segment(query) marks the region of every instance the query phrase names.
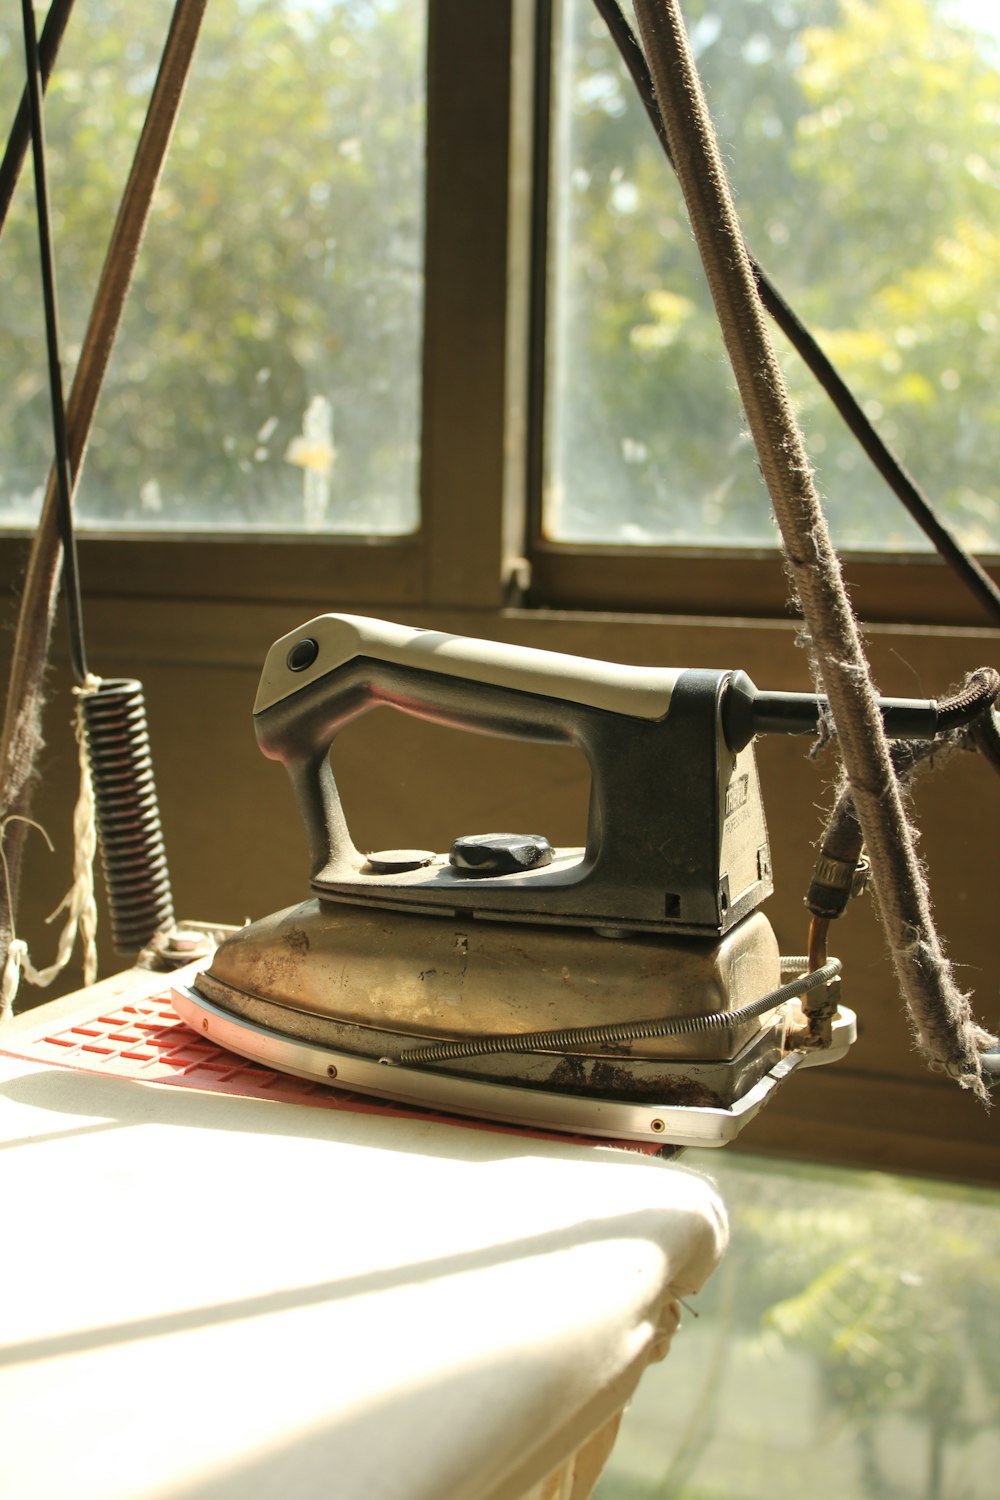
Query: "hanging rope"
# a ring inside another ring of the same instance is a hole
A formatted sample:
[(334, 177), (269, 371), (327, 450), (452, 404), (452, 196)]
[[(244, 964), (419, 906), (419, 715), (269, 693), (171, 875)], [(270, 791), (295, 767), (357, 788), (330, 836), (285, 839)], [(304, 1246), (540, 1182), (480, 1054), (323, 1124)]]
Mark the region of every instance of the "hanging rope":
[(811, 470), (774, 351), (677, 0), (636, 0), (635, 10), (669, 144), (759, 460), (783, 540), (787, 569), (803, 615), (813, 670), (829, 701), (847, 778), (871, 863), (872, 881), (889, 949), (921, 1049), (930, 1061), (986, 1100), (980, 1055), (993, 1040), (973, 1019), (969, 999), (957, 986), (931, 917), (929, 895), (893, 768), (869, 670)]
[[(81, 699), (99, 689), (100, 679), (91, 676), (76, 692), (79, 700), (75, 720), (75, 733), (78, 747), (79, 789), (73, 820), (74, 851), (72, 884), (66, 895), (49, 918), (50, 923), (65, 910), (66, 919), (59, 937), (55, 961), (40, 971), (31, 960), (26, 943), (12, 933), (0, 981), (0, 1023), (11, 1018), (21, 975), (35, 986), (47, 988), (69, 963), (78, 935), (81, 939), (84, 985), (93, 984), (97, 974), (96, 930), (97, 922), (93, 869), (97, 843), (94, 792), (86, 746)], [(4, 844), (7, 831), (18, 815), (10, 815), (0, 827), (0, 859), (4, 887), (9, 885), (9, 869)], [(32, 820), (21, 818), (21, 822), (41, 833), (51, 852), (53, 847), (46, 830)]]

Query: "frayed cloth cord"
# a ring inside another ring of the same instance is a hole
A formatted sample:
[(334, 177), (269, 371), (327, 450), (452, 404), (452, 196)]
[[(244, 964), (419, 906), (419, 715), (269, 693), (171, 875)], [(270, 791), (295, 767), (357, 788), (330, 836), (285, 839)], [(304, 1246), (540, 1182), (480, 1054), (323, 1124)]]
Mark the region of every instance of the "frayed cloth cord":
[[(930, 741), (895, 741), (891, 747), (891, 760), (897, 777), (904, 788), (908, 788), (921, 767), (941, 765), (958, 750), (983, 753), (995, 771), (1000, 772), (1000, 757), (990, 754), (991, 740), (997, 734), (993, 704), (1000, 692), (1000, 672), (985, 666), (969, 674), (958, 692), (940, 703), (938, 713), (940, 729), (937, 737)], [(846, 784), (841, 787), (820, 843), (820, 858), (831, 860), (846, 867), (856, 867), (861, 856), (863, 841), (855, 813), (852, 789)], [(837, 911), (816, 907), (807, 896), (806, 904), (815, 915), (832, 917), (840, 914), (846, 904), (846, 890)]]
[[(97, 922), (93, 869), (97, 843), (94, 793), (81, 707), (78, 702), (75, 722), (80, 780), (73, 821), (74, 852), (72, 884), (66, 895), (50, 917), (50, 922), (65, 911), (66, 918), (61, 931), (54, 962), (42, 970), (36, 969), (23, 939), (13, 936), (9, 944), (0, 985), (0, 1023), (11, 1018), (21, 975), (30, 983), (43, 988), (52, 983), (68, 964), (78, 935), (81, 941), (84, 985), (93, 984), (97, 974), (96, 930)], [(100, 679), (90, 676), (82, 687), (76, 690), (79, 698), (98, 690)], [(6, 879), (6, 862), (4, 858), (4, 875)]]
[(893, 768), (869, 670), (805, 450), (772, 344), (677, 0), (636, 0), (635, 11), (669, 143), (746, 415), (783, 540), (787, 568), (803, 614), (815, 673), (829, 700), (845, 768), (871, 864), (873, 885), (890, 952), (920, 1047), (930, 1061), (986, 1100), (980, 1054), (992, 1039), (974, 1022), (968, 997), (958, 989), (934, 926), (927, 888)]

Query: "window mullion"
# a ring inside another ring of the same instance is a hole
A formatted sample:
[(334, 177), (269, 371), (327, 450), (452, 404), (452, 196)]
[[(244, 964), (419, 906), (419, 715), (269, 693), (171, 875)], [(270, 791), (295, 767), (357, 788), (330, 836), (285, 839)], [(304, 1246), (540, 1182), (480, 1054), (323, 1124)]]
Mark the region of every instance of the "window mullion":
[(523, 32), (523, 0), (496, 0), (488, 6), (468, 4), (468, 0), (430, 0), (428, 23), (428, 143), (422, 495), (426, 547), (425, 598), (433, 606), (495, 608), (501, 599), (504, 506), (509, 438), (508, 289), (514, 267), (510, 242), (514, 81), (512, 66), (497, 66), (498, 58), (512, 59)]

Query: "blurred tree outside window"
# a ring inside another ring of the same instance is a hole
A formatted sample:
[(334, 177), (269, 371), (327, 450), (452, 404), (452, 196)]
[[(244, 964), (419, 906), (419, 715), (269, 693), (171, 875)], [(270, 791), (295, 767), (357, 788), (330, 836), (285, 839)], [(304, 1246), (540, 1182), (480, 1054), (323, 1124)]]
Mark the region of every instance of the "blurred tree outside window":
[(994, 1500), (1000, 1466), (1000, 1192), (882, 1174), (795, 1164), (727, 1150), (688, 1152), (680, 1164), (714, 1177), (729, 1211), (732, 1238), (722, 1265), (687, 1309), (666, 1361), (644, 1373), (593, 1500), (880, 1500)]
[[(208, 10), (83, 473), (77, 508), (83, 528), (123, 532), (407, 534), (417, 527), (422, 306), (426, 14), (422, 0), (213, 0)], [(173, 7), (165, 1), (94, 0), (74, 10), (46, 97), (50, 190), (67, 389)], [(52, 449), (31, 167), (28, 160), (0, 244), (4, 296), (0, 312), (0, 526), (33, 527)], [(12, 120), (25, 75), (18, 7), (8, 7), (0, 25), (0, 118)]]
[[(973, 551), (1000, 552), (1000, 347), (997, 292), (1000, 285), (1000, 12), (987, 0), (686, 0), (684, 10), (749, 246), (848, 380), (877, 426)], [(591, 0), (563, 0), (550, 231), (557, 269), (550, 307), (545, 534), (564, 542), (775, 546), (776, 536), (677, 184)], [(862, 550), (921, 550), (930, 546), (870, 466), (806, 368), (775, 333), (838, 547)]]

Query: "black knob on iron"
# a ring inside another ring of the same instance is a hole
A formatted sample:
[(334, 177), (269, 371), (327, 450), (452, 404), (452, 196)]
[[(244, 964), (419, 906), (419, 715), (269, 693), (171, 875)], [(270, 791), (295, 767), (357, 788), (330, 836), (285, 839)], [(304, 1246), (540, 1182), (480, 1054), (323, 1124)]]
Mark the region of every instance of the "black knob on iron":
[(459, 837), (452, 845), (449, 858), (452, 867), (466, 875), (477, 876), (492, 876), (518, 873), (548, 865), (553, 859), (553, 847), (543, 835), (517, 835), (506, 833), (491, 833)]

